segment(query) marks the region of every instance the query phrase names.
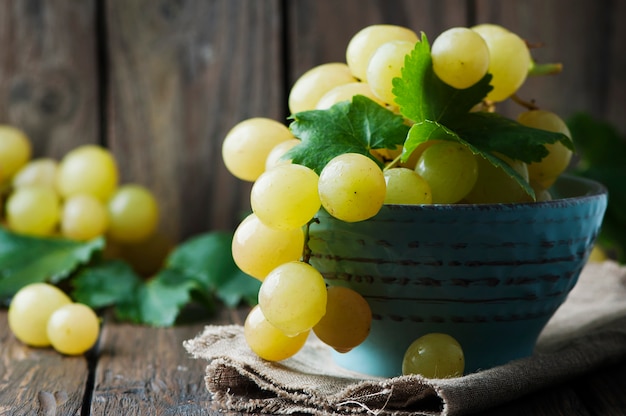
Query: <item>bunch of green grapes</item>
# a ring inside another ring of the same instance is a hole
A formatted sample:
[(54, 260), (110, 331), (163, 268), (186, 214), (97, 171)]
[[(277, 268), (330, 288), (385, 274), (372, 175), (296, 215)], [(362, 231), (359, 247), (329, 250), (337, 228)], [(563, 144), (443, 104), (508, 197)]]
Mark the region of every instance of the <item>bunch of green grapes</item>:
[[(371, 151), (370, 155), (347, 152), (331, 159), (318, 173), (308, 167), (282, 157), (301, 142), (285, 124), (261, 117), (243, 120), (228, 132), (222, 146), (223, 161), (230, 172), (241, 180), (253, 182), (250, 197), (252, 212), (235, 230), (232, 248), (233, 258), (242, 271), (261, 281), (258, 307), (254, 308), (245, 324), (245, 335), (252, 350), (267, 360), (280, 360), (295, 354), (311, 331), (338, 351), (350, 351), (367, 337), (372, 317), (367, 301), (353, 290), (327, 286), (321, 274), (307, 263), (303, 251), (307, 226), (320, 209), (345, 222), (364, 221), (376, 215), (384, 204), (430, 204), (531, 202), (529, 195), (503, 168), (497, 167), (458, 141), (430, 140), (415, 148), (407, 162), (398, 162), (404, 148)], [(420, 40), (416, 32), (408, 28), (392, 25), (372, 25), (357, 32), (346, 46), (346, 62), (330, 62), (310, 69), (297, 79), (289, 93), (288, 106), (293, 114), (310, 110), (323, 110), (357, 95), (366, 96), (388, 111), (399, 113), (393, 90), (393, 79), (401, 76), (406, 57)], [(490, 73), (492, 89), (483, 105), (489, 108), (515, 94), (525, 81), (533, 62), (525, 40), (499, 25), (480, 25), (471, 28), (457, 27), (444, 31), (434, 40), (431, 50), (433, 72), (440, 80), (456, 89), (469, 88)], [(561, 143), (547, 146), (550, 155), (539, 163), (528, 164), (494, 153), (535, 189), (538, 201), (550, 199), (548, 189), (567, 166), (572, 153)], [(555, 113), (532, 109), (521, 114), (518, 121), (527, 126), (569, 134), (562, 120)], [(385, 165), (382, 169), (373, 158)]]
[[(244, 325), (245, 337), (252, 350), (264, 359), (275, 361), (286, 359), (299, 351), (311, 332), (338, 351), (348, 351), (363, 341), (369, 332), (371, 317), (369, 306), (362, 296), (350, 289), (327, 287), (323, 277), (317, 270), (304, 261), (305, 228), (322, 206), (349, 221), (357, 221), (374, 215), (382, 204), (385, 194), (385, 180), (382, 170), (369, 158), (359, 154), (346, 154), (329, 163), (319, 176), (310, 168), (280, 159), (287, 150), (299, 142), (283, 124), (266, 118), (253, 118), (240, 123), (229, 132), (223, 143), (223, 158), (230, 171), (240, 179), (253, 181), (250, 197), (252, 212), (239, 225), (235, 231), (232, 244), (233, 259), (241, 270), (262, 282), (258, 296), (259, 303), (249, 314)], [(346, 192), (358, 195), (357, 202), (345, 200)]]
[(157, 232), (160, 213), (156, 198), (150, 190), (143, 186), (132, 183), (120, 184), (118, 166), (113, 154), (105, 148), (95, 145), (82, 145), (70, 150), (60, 161), (50, 158), (32, 158), (30, 141), (22, 131), (12, 126), (2, 125), (0, 129), (0, 170), (2, 174), (2, 188), (5, 194), (3, 214), (6, 227), (17, 233), (40, 237), (62, 237), (78, 241), (85, 241), (105, 235), (108, 247), (114, 247), (119, 254), (121, 246), (125, 251), (134, 252), (136, 247), (154, 245), (153, 241), (162, 241)]
[(67, 294), (55, 286), (47, 283), (33, 283), (21, 288), (12, 299), (8, 311), (8, 324), (15, 337), (22, 342), (32, 347), (46, 347), (51, 346), (58, 352), (68, 355), (80, 355), (91, 349), (97, 341), (100, 331), (100, 320), (94, 311), (89, 307), (83, 304), (73, 302)]

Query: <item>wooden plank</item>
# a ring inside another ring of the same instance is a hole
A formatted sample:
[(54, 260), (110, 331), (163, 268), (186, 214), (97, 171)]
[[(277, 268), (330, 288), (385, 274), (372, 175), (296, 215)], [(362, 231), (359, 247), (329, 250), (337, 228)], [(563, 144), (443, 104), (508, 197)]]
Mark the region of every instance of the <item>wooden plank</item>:
[(8, 1), (0, 2), (0, 123), (11, 124), (24, 129), (34, 144), (34, 156), (47, 156), (59, 158), (73, 147), (85, 143), (97, 143), (99, 126), (98, 74), (96, 49), (95, 2), (91, 0), (76, 2), (40, 2)]
[(71, 357), (64, 356), (49, 348), (41, 349), (29, 348), (17, 340), (10, 331), (7, 320), (7, 312), (3, 308), (0, 312), (0, 415), (24, 416), (29, 415), (79, 415), (82, 407), (84, 394), (84, 389), (88, 374), (88, 366), (85, 356)]
[(240, 0), (151, 1), (143, 0), (131, 2), (115, 1), (106, 2), (107, 40), (109, 59), (108, 144), (120, 162), (123, 181), (142, 183), (155, 191), (163, 212), (162, 230), (176, 240), (209, 229), (232, 229), (249, 208), (249, 184), (234, 178), (226, 170), (221, 159), (221, 144), (228, 131), (238, 122), (253, 116), (283, 118), (280, 33), (281, 23), (278, 0), (255, 2)]
[[(626, 37), (619, 19), (624, 15), (624, 5), (620, 2), (577, 0), (532, 0), (521, 2), (500, 2), (496, 0), (476, 0), (477, 23), (489, 22), (502, 24), (532, 43), (542, 43), (543, 47), (533, 50), (533, 55), (538, 62), (562, 62), (564, 69), (560, 75), (530, 78), (520, 91), (520, 96), (527, 100), (535, 100), (540, 107), (554, 111), (566, 118), (576, 112), (583, 111), (616, 123), (622, 132), (626, 132), (626, 120), (623, 116), (626, 108), (623, 97), (626, 92), (626, 83), (623, 76), (626, 63), (623, 53)], [(514, 105), (502, 106), (504, 112), (511, 116), (523, 111), (521, 107)]]
[(344, 0), (340, 2), (329, 0), (295, 0), (286, 3), (288, 10), (288, 33), (287, 44), (290, 69), (288, 82), (290, 86), (307, 70), (314, 66), (329, 62), (345, 62), (345, 51), (351, 37), (364, 27), (374, 24), (394, 24), (409, 27), (417, 32), (424, 31), (431, 41), (442, 31), (453, 26), (465, 25), (467, 20), (467, 10), (464, 3), (448, 0), (444, 1), (432, 0), (425, 1), (397, 0), (386, 1), (366, 0)]
[[(197, 335), (208, 322), (165, 328), (153, 328), (124, 324), (105, 324), (100, 343), (91, 408), (91, 414), (98, 415), (183, 415), (187, 416), (225, 414), (212, 408), (210, 396), (204, 384), (204, 370), (206, 363), (193, 359), (184, 349), (182, 342)], [(241, 323), (243, 311), (222, 309), (219, 316), (214, 318), (210, 323)]]

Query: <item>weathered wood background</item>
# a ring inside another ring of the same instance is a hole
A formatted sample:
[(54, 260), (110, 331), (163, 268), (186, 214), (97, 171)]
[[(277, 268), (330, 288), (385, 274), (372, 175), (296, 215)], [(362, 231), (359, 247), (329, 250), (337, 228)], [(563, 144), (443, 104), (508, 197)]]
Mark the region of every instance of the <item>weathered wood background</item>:
[[(221, 143), (228, 130), (243, 119), (261, 115), (284, 121), (287, 116), (287, 93), (297, 77), (316, 64), (345, 60), (345, 48), (351, 36), (367, 24), (394, 23), (425, 32), (432, 41), (439, 32), (453, 26), (490, 22), (505, 25), (531, 42), (544, 44), (533, 55), (541, 62), (563, 62), (565, 70), (560, 76), (529, 80), (520, 95), (566, 117), (581, 110), (616, 124), (622, 133), (626, 131), (626, 1), (615, 0), (267, 0), (1, 0), (0, 5), (0, 123), (9, 123), (25, 129), (35, 145), (35, 156), (60, 157), (76, 145), (95, 142), (109, 147), (119, 160), (123, 182), (138, 182), (151, 188), (157, 195), (163, 211), (162, 230), (177, 240), (212, 229), (232, 229), (247, 209), (250, 184), (239, 182), (226, 171), (221, 160)], [(502, 109), (513, 114), (518, 109), (508, 104)]]

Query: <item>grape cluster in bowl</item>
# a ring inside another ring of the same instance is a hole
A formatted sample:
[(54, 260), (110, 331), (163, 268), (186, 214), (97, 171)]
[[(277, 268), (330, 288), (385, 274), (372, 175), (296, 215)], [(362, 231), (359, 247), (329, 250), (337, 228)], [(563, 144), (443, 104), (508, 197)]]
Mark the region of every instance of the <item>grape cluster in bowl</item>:
[[(485, 24), (470, 28), (456, 27), (442, 32), (432, 43), (409, 28), (391, 25), (369, 25), (354, 35), (346, 47), (346, 62), (327, 63), (310, 69), (295, 82), (289, 94), (290, 125), (260, 117), (242, 121), (227, 134), (222, 147), (223, 161), (234, 177), (253, 182), (250, 198), (252, 212), (236, 229), (232, 247), (233, 259), (244, 272), (262, 281), (258, 303), (243, 326), (249, 345), (260, 357), (277, 362), (298, 352), (311, 332), (338, 352), (339, 361), (351, 369), (379, 375), (397, 375), (403, 371), (431, 377), (448, 377), (492, 366), (529, 353), (539, 331), (574, 284), (597, 233), (606, 204), (606, 192), (600, 185), (562, 178), (573, 154), (573, 145), (568, 128), (559, 116), (515, 95), (528, 76), (558, 70), (560, 65), (536, 64), (524, 39), (499, 25)], [(531, 321), (517, 347), (506, 341), (483, 349), (471, 339), (497, 334), (503, 340), (517, 321)], [(458, 309), (458, 304), (489, 305), (504, 303), (506, 298), (542, 300), (544, 294), (551, 298), (548, 306), (540, 301), (528, 310), (516, 303), (514, 312), (496, 308)], [(524, 107), (515, 121), (497, 113), (497, 103), (511, 98)], [(576, 235), (567, 234), (567, 220), (584, 223)], [(539, 285), (514, 285), (515, 279), (537, 281)], [(548, 252), (555, 244), (570, 254)], [(520, 314), (527, 318), (507, 319)], [(472, 290), (458, 291), (462, 285)]]

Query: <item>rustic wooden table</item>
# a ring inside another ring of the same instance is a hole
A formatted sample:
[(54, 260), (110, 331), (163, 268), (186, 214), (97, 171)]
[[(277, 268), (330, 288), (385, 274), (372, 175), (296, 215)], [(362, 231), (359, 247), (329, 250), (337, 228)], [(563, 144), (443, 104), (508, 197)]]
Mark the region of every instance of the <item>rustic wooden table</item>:
[[(159, 329), (116, 323), (105, 317), (99, 343), (90, 354), (78, 357), (65, 357), (49, 349), (33, 349), (25, 346), (15, 339), (8, 328), (6, 310), (0, 310), (0, 416), (43, 415), (47, 416), (62, 415), (229, 415), (212, 405), (211, 398), (204, 386), (203, 378), (205, 363), (191, 358), (182, 346), (182, 341), (195, 337), (206, 323), (242, 323), (246, 310), (229, 310), (224, 308), (208, 322)], [(626, 415), (626, 361), (609, 368), (605, 368), (558, 386), (532, 394), (509, 404), (484, 412), (482, 416), (519, 415), (596, 415), (601, 416)]]

